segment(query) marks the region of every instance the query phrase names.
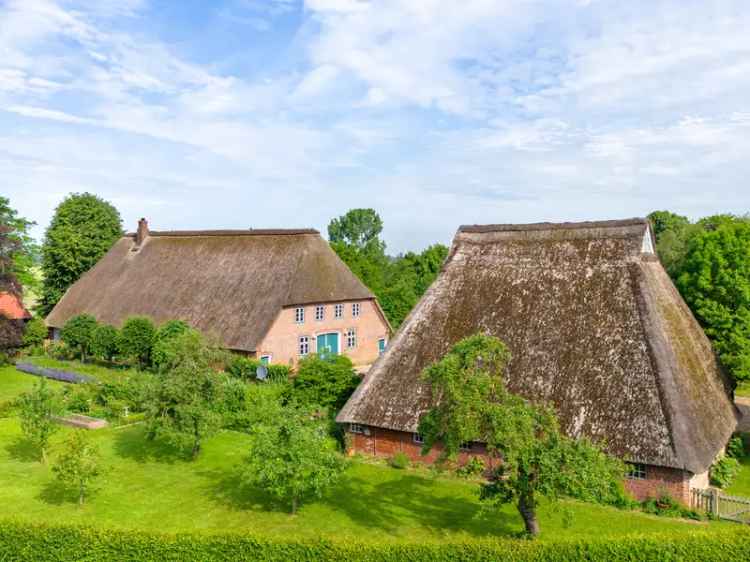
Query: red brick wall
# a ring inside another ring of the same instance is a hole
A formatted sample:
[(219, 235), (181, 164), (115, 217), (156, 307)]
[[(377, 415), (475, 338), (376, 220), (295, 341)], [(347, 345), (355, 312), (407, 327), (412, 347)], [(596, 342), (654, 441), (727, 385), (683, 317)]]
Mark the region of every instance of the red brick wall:
[[(355, 433), (348, 434), (352, 437), (352, 451), (382, 457), (391, 457), (398, 451), (404, 452), (412, 461), (428, 463), (434, 462), (442, 451), (438, 445), (426, 456), (421, 456), (421, 445), (414, 443), (413, 434), (385, 429), (368, 427), (370, 435)], [(649, 497), (657, 497), (665, 491), (675, 499), (684, 503), (689, 504), (690, 480), (691, 473), (677, 469), (646, 465), (646, 479), (625, 479), (625, 487), (636, 500), (641, 501)], [(459, 464), (464, 464), (471, 456), (484, 456), (485, 450), (481, 444), (473, 444), (471, 450), (460, 454), (458, 460)]]

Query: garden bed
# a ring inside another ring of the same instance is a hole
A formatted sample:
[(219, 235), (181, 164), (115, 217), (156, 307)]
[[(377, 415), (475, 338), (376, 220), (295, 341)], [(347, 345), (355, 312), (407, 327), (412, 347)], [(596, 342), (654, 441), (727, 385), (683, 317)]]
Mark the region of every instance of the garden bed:
[(57, 369), (41, 367), (30, 363), (20, 362), (16, 364), (16, 369), (22, 372), (58, 381), (73, 383), (78, 383), (95, 382), (94, 378), (74, 372)]
[(55, 420), (61, 424), (73, 427), (91, 430), (104, 428), (109, 425), (106, 420), (92, 417), (80, 414), (71, 414), (63, 417), (56, 417)]

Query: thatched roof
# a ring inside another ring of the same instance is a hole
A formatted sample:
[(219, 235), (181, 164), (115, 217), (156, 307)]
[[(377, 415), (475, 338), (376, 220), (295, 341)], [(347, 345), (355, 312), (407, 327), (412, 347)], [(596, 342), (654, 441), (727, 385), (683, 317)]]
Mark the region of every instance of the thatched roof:
[(564, 431), (571, 436), (587, 436), (603, 444), (609, 452), (632, 461), (702, 472), (709, 466), (736, 427), (736, 411), (730, 399), (728, 385), (708, 341), (653, 252), (653, 238), (647, 221), (640, 219), (596, 223), (470, 226), (460, 228), (442, 271), (338, 417), (339, 423), (351, 422), (405, 431), (415, 431), (420, 417), (431, 405), (430, 388), (420, 380), (421, 370), (444, 355), (459, 340), (479, 331), (499, 337), (508, 345), (513, 357), (506, 374), (509, 389), (534, 401), (551, 403), (556, 408)]
[(158, 323), (173, 319), (182, 319), (201, 331), (216, 334), (228, 349), (254, 351), (282, 307), (302, 304), (369, 299), (375, 297), (344, 264), (316, 230), (175, 231), (150, 233), (146, 230), (142, 244), (137, 244), (139, 234), (130, 234), (120, 239), (108, 253), (68, 291), (46, 319), (50, 327), (62, 327), (70, 317), (83, 313), (92, 314), (101, 322), (119, 325), (130, 315), (147, 315)]

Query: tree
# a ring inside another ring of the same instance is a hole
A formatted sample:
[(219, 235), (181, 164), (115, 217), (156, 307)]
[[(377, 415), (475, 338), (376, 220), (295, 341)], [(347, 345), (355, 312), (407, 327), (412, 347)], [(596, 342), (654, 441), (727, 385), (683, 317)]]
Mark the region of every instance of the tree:
[(221, 426), (222, 385), (223, 379), (211, 366), (215, 352), (197, 331), (191, 330), (172, 339), (174, 350), (171, 362), (163, 372), (158, 384), (151, 396), (147, 398), (146, 413), (146, 420), (150, 436), (164, 438), (176, 446), (182, 448), (191, 447), (191, 458), (195, 459), (198, 455), (203, 441), (215, 433)]
[(701, 222), (705, 228), (691, 238), (686, 254), (677, 276), (677, 287), (711, 339), (720, 358), (736, 381), (750, 380), (750, 222), (743, 218), (723, 216), (709, 217)]
[(86, 497), (90, 492), (93, 481), (101, 474), (99, 449), (87, 439), (82, 430), (76, 430), (70, 436), (65, 443), (63, 451), (51, 469), (56, 477), (64, 486), (72, 488), (77, 492), (79, 505), (83, 505)]
[(325, 421), (316, 418), (310, 411), (293, 405), (277, 408), (275, 415), (269, 414), (265, 421), (254, 425), (250, 431), (250, 452), (246, 462), (246, 481), (258, 486), (290, 506), (292, 515), (296, 512), (301, 502), (308, 497), (321, 497), (328, 488), (335, 483), (346, 466), (344, 459), (337, 453), (334, 440), (328, 436)]
[(31, 228), (35, 223), (19, 216), (16, 210), (11, 207), (8, 198), (0, 196), (0, 280), (4, 280), (8, 283), (18, 281), (24, 288), (35, 288), (38, 283), (37, 279), (33, 272), (33, 268), (38, 256), (38, 248), (29, 233)]
[(109, 203), (92, 194), (70, 194), (57, 208), (50, 225), (46, 232), (42, 248), (42, 267), (44, 278), (43, 282), (40, 309), (43, 314), (48, 314), (69, 287), (79, 279), (81, 275), (93, 267), (122, 235), (122, 222), (119, 212)]
[(43, 377), (36, 383), (31, 391), (23, 394), (19, 397), (19, 403), (20, 409), (19, 414), (21, 429), (26, 438), (40, 450), (40, 461), (46, 465), (47, 457), (47, 451), (51, 436), (60, 428), (54, 418), (61, 413), (62, 409), (58, 396), (48, 386), (46, 381)]
[(540, 495), (552, 500), (562, 496), (571, 496), (586, 500), (609, 502), (622, 498), (621, 479), (625, 471), (622, 463), (607, 456), (586, 440), (572, 440), (561, 434), (554, 411), (546, 405), (534, 405), (506, 390), (502, 376), (510, 359), (510, 354), (501, 340), (478, 333), (457, 343), (444, 358), (424, 370), (423, 377), (432, 387), (433, 405), (420, 421), (419, 432), (424, 438), (423, 454), (427, 454), (438, 442), (444, 447), (441, 459), (454, 458), (464, 442), (484, 442), (495, 467), (491, 479), (481, 487), (480, 498), (493, 506), (514, 502), (524, 521), (526, 532), (532, 537), (538, 535), (537, 503)]
[(43, 345), (48, 335), (48, 329), (44, 321), (39, 318), (34, 318), (27, 323), (23, 338), (23, 343), (24, 347), (35, 347)]
[(358, 385), (361, 379), (354, 369), (352, 362), (347, 356), (339, 355), (322, 358), (315, 354), (301, 360), (292, 384), (292, 395), (300, 403), (312, 406), (317, 406), (327, 409), (333, 416), (341, 409)]
[(93, 332), (91, 344), (91, 351), (94, 356), (106, 361), (112, 361), (118, 352), (119, 332), (114, 326), (104, 324), (98, 326)]
[(382, 219), (374, 209), (352, 209), (342, 216), (332, 220), (328, 227), (329, 240), (333, 243), (342, 243), (353, 247), (361, 251), (374, 246), (384, 250), (385, 246), (378, 238), (383, 229)]
[(701, 224), (692, 224), (686, 217), (666, 211), (655, 211), (647, 216), (651, 222), (656, 240), (656, 249), (660, 259), (666, 270), (674, 280), (677, 276), (684, 261), (690, 239), (704, 228)]
[(149, 364), (156, 331), (155, 327), (150, 318), (143, 316), (134, 316), (127, 319), (121, 328), (118, 340), (118, 350), (122, 356), (135, 360), (141, 369)]
[(151, 362), (156, 371), (160, 371), (173, 360), (171, 353), (173, 348), (172, 341), (175, 337), (182, 335), (190, 329), (189, 325), (183, 321), (179, 320), (172, 320), (165, 323), (155, 332), (153, 347), (151, 353)]
[(61, 339), (72, 349), (78, 351), (84, 363), (91, 349), (95, 331), (99, 325), (93, 316), (86, 314), (82, 314), (70, 318), (65, 324), (60, 334)]
[(664, 210), (665, 211), (654, 211), (648, 215), (648, 219), (650, 220), (657, 243), (665, 232), (673, 231), (677, 231), (689, 225), (690, 221), (687, 217)]

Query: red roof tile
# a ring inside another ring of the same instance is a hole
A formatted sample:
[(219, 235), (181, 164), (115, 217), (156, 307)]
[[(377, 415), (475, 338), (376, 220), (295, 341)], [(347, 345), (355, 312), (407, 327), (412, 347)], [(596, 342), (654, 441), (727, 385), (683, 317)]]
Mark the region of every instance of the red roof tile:
[(19, 297), (7, 292), (0, 292), (0, 313), (6, 317), (13, 320), (26, 319), (32, 318), (30, 314), (24, 307)]

